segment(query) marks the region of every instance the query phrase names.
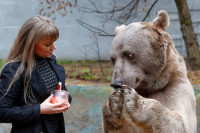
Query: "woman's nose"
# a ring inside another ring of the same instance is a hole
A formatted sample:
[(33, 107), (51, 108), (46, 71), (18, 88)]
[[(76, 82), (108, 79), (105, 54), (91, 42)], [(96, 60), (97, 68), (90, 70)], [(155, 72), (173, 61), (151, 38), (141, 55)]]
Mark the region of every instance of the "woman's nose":
[(55, 44), (53, 43), (51, 46), (51, 50), (55, 50), (56, 48)]

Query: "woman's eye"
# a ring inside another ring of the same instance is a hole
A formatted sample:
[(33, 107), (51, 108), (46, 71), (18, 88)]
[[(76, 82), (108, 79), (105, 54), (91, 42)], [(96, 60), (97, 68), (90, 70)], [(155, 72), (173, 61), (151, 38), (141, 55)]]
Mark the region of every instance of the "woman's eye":
[(49, 47), (53, 44), (48, 44), (45, 46)]
[(130, 53), (124, 53), (124, 57), (130, 60), (132, 60), (134, 58), (134, 54)]

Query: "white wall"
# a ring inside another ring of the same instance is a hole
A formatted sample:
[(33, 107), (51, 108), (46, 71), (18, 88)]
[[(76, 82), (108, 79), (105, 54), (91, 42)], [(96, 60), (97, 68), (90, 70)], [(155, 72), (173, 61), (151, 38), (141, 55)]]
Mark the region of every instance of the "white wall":
[[(118, 24), (113, 22), (114, 23), (108, 23), (104, 21), (103, 16), (96, 14), (92, 14), (84, 13), (74, 8), (72, 14), (69, 13), (66, 17), (64, 17), (57, 15), (55, 22), (60, 32), (60, 37), (56, 42), (57, 48), (55, 54), (58, 58), (71, 60), (90, 59), (98, 59), (97, 52), (95, 42), (95, 38), (90, 36), (93, 34), (85, 28), (79, 25), (76, 19), (80, 19), (85, 22), (91, 25), (97, 26), (98, 28), (102, 28), (104, 25), (109, 33), (113, 33), (114, 29)], [(6, 58), (21, 25), (28, 19), (32, 16), (37, 15), (41, 6), (40, 1), (36, 0), (0, 0), (0, 54), (0, 58)], [(182, 55), (186, 57), (186, 54), (184, 42), (182, 38), (182, 34), (180, 30), (180, 25), (178, 19), (177, 10), (175, 5), (174, 0), (160, 0), (152, 10), (150, 15), (146, 21), (149, 21), (156, 17), (156, 12), (162, 9), (168, 11), (171, 21), (170, 26), (167, 30), (171, 35), (174, 40), (176, 48)], [(194, 28), (198, 38), (200, 44), (200, 0), (188, 0), (189, 8), (191, 12), (193, 23)], [(109, 60), (109, 55), (110, 45), (114, 37), (98, 37), (98, 43), (99, 41), (101, 59)], [(144, 18), (145, 14), (142, 10), (142, 8), (144, 5), (143, 1), (140, 1), (140, 5), (138, 8), (137, 13), (131, 21), (140, 21)], [(106, 7), (110, 6), (112, 0), (103, 0), (99, 1), (95, 1), (99, 8), (100, 9), (105, 10)], [(88, 0), (81, 0), (80, 2), (90, 7), (91, 6), (88, 2)], [(148, 0), (146, 8), (148, 9), (154, 1), (152, 0)], [(127, 2), (131, 0), (123, 0)]]

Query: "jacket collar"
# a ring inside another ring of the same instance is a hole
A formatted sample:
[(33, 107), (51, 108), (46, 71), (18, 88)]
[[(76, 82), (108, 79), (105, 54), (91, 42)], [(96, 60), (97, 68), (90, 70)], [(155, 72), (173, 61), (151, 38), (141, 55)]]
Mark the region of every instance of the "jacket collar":
[[(60, 64), (59, 66), (56, 62), (56, 56), (54, 55), (52, 55), (50, 59), (49, 57), (47, 60), (50, 64), (57, 76), (59, 81), (64, 82), (62, 81), (63, 79), (63, 73), (64, 75), (65, 76), (65, 74), (60, 71)], [(64, 78), (65, 81), (65, 77)]]
[(36, 67), (32, 73), (31, 78), (29, 83), (33, 90), (34, 88), (38, 93), (38, 95), (39, 93), (42, 99), (40, 100), (44, 100), (44, 97), (45, 99), (48, 95), (46, 90), (45, 89), (45, 85), (41, 76), (38, 69)]
[[(30, 81), (30, 86), (38, 92), (39, 95), (40, 93), (41, 99), (42, 101), (46, 99), (49, 95), (45, 89), (45, 85), (37, 67), (33, 70)], [(58, 64), (56, 64), (56, 59), (54, 55), (52, 55), (51, 58), (47, 59), (48, 63), (49, 62), (57, 76), (59, 81), (61, 81), (62, 77), (59, 70)]]

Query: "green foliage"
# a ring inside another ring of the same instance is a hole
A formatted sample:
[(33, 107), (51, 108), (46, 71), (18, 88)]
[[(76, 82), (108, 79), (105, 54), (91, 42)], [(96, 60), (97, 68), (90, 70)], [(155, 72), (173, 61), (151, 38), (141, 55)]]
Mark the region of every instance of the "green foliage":
[(82, 72), (82, 74), (89, 75), (90, 74), (90, 70), (88, 69), (83, 69)]
[(106, 78), (107, 81), (111, 81), (112, 78), (110, 77), (112, 76)]
[(56, 58), (56, 63), (60, 65), (61, 65), (61, 60), (58, 58)]
[(0, 60), (0, 69), (3, 65), (5, 60), (1, 59)]
[(72, 77), (77, 77), (78, 73), (75, 71), (76, 72), (72, 72)]
[(93, 80), (97, 79), (97, 75), (92, 74), (90, 71), (90, 69), (83, 69), (81, 73), (81, 79), (89, 80)]

